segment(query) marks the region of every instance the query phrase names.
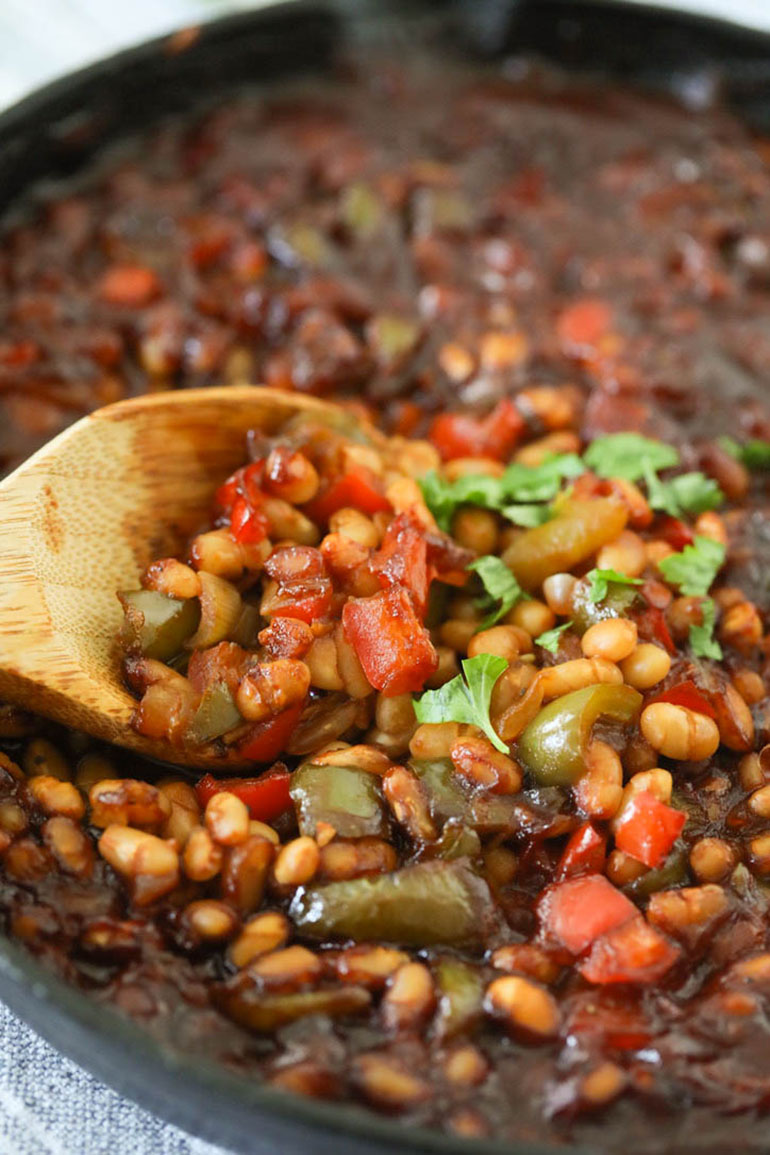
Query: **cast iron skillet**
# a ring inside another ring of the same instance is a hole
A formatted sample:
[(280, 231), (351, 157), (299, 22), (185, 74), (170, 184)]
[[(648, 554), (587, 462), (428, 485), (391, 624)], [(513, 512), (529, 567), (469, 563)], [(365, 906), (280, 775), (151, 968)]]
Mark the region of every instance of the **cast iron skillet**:
[[(297, 0), (223, 20), (130, 50), (44, 88), (0, 116), (0, 215), (12, 210), (17, 196), (36, 181), (75, 174), (96, 149), (156, 120), (246, 83), (268, 83), (296, 72), (325, 71), (342, 44), (364, 53), (373, 41), (394, 47), (421, 37), (431, 51), (490, 56), (512, 51), (538, 54), (574, 69), (631, 81), (658, 91), (673, 92), (697, 103), (717, 88), (752, 125), (770, 132), (770, 37), (713, 20), (599, 0), (466, 0), (462, 2), (338, 0), (320, 4)], [(174, 1054), (115, 1013), (94, 1003), (44, 970), (14, 944), (0, 937), (0, 998), (58, 1048), (128, 1097), (189, 1131), (245, 1155), (298, 1152), (304, 1155), (383, 1155), (391, 1151), (540, 1155), (554, 1146), (470, 1141), (404, 1126), (358, 1109), (287, 1096), (207, 1063), (205, 1055)], [(701, 1136), (698, 1151), (716, 1150), (706, 1136)], [(586, 1147), (572, 1147), (573, 1155), (589, 1155)]]

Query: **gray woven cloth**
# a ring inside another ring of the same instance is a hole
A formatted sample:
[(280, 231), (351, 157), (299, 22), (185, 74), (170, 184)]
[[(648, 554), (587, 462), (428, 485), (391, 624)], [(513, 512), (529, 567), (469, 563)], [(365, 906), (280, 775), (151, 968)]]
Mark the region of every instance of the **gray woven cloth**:
[(223, 1150), (161, 1121), (97, 1081), (75, 1064), (64, 1058), (0, 1003), (0, 1155), (226, 1155)]

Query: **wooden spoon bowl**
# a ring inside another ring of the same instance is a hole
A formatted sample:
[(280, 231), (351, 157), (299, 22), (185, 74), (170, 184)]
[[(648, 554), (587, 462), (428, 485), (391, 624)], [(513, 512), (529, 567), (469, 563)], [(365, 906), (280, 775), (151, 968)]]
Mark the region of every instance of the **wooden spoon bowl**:
[(138, 587), (141, 572), (153, 558), (177, 554), (207, 519), (216, 487), (246, 459), (245, 434), (254, 427), (272, 433), (296, 413), (313, 414), (333, 424), (350, 417), (337, 407), (306, 396), (258, 387), (241, 385), (163, 393), (129, 400), (100, 409), (64, 431), (0, 484), (0, 697), (65, 725), (157, 759), (192, 766), (232, 768), (238, 757), (218, 755), (211, 749), (176, 748), (167, 742), (145, 738), (130, 727), (136, 702), (124, 685), (117, 636), (124, 616), (115, 592)]

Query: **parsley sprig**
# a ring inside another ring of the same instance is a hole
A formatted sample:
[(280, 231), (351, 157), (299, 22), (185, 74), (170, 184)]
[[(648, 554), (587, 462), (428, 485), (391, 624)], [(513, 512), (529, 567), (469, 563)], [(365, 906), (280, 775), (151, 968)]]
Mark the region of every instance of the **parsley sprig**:
[(561, 635), (573, 625), (573, 621), (569, 620), (557, 626), (544, 632), (535, 639), (535, 643), (553, 654), (557, 653), (561, 640)]
[(484, 594), (479, 600), (479, 608), (487, 614), (479, 629), (484, 630), (493, 625), (508, 613), (518, 602), (530, 596), (523, 590), (510, 568), (499, 558), (490, 554), (477, 559), (468, 566), (469, 570), (478, 574), (484, 588)]
[(491, 723), (489, 712), (492, 692), (498, 679), (507, 668), (508, 664), (504, 658), (490, 654), (481, 654), (462, 662), (462, 673), (435, 690), (425, 691), (414, 703), (415, 714), (419, 723), (442, 723), (451, 721), (475, 725), (480, 728), (499, 751), (508, 754), (508, 746), (500, 739)]
[(685, 547), (682, 552), (670, 555), (659, 562), (658, 567), (667, 582), (678, 587), (681, 593), (688, 596), (705, 597), (725, 560), (726, 552), (724, 545), (704, 536), (696, 536), (693, 543)]
[(723, 656), (722, 648), (714, 636), (716, 609), (714, 601), (710, 598), (706, 598), (701, 604), (702, 624), (689, 626), (689, 641), (692, 651), (695, 656), (720, 660)]

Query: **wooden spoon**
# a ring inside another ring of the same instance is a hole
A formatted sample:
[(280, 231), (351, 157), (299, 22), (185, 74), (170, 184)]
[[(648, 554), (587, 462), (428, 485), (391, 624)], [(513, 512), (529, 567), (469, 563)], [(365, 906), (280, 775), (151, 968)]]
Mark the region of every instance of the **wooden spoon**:
[[(297, 413), (313, 414), (334, 425), (351, 418), (337, 407), (310, 397), (264, 388), (241, 385), (155, 394), (121, 402), (94, 412), (60, 434), (0, 484), (0, 697), (65, 725), (151, 757), (192, 766), (233, 766), (238, 756), (218, 756), (211, 749), (175, 748), (169, 742), (145, 738), (130, 727), (136, 701), (124, 686), (117, 637), (124, 616), (115, 591), (138, 587), (141, 572), (153, 558), (178, 554), (209, 516), (214, 492), (225, 477), (247, 459), (245, 433), (255, 427), (271, 433)], [(381, 436), (371, 427), (366, 432), (376, 442)]]

